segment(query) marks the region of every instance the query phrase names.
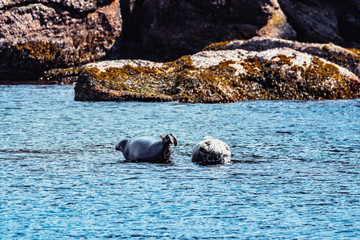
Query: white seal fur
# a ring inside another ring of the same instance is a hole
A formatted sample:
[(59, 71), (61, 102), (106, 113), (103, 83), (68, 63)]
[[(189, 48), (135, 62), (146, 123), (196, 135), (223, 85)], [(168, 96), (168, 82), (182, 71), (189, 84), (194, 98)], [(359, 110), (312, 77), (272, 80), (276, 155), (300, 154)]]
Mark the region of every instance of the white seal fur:
[(227, 164), (231, 162), (231, 153), (230, 148), (227, 144), (220, 140), (212, 137), (210, 136), (206, 136), (203, 140), (196, 144), (196, 145), (193, 150), (192, 155), (192, 162), (200, 164), (208, 165), (217, 164)]

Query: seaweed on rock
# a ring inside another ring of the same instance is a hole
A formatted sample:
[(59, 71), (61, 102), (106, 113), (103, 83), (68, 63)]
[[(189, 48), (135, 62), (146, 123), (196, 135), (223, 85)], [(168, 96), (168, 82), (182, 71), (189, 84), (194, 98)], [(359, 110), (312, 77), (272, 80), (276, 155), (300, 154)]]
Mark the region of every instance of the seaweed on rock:
[(354, 73), (334, 63), (312, 55), (287, 48), (273, 48), (261, 51), (249, 51), (240, 49), (216, 51), (205, 51), (192, 55), (188, 55), (172, 62), (161, 63), (139, 60), (123, 60), (102, 62), (84, 65), (81, 70), (79, 82), (76, 87), (76, 100), (116, 100), (167, 101), (215, 103), (222, 103), (246, 100), (283, 99), (323, 99), (356, 98), (360, 96), (360, 80)]

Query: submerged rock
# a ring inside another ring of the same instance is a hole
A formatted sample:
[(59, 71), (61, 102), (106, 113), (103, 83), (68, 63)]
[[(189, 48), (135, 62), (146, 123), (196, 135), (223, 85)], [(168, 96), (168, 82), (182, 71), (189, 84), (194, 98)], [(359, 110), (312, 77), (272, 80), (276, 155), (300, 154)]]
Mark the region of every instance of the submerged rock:
[(116, 38), (120, 36), (122, 22), (120, 13), (119, 0), (111, 0), (79, 1), (71, 0), (67, 1), (47, 0), (25, 0), (21, 1), (5, 0), (0, 0), (0, 79), (5, 79), (24, 80), (25, 77), (29, 80), (36, 79), (41, 75), (44, 70), (55, 68), (64, 68), (78, 65), (101, 59), (105, 56), (107, 51), (113, 46)]
[(305, 52), (284, 47), (253, 51), (238, 49), (215, 51), (203, 51), (193, 55), (189, 55), (172, 62), (160, 63), (141, 60), (118, 60), (87, 64), (81, 68), (78, 82), (75, 88), (75, 100), (102, 101), (116, 100), (163, 101), (196, 102), (210, 103), (231, 102), (246, 100), (285, 99), (323, 99), (356, 98), (360, 97), (360, 81), (357, 75), (347, 69), (325, 59)]

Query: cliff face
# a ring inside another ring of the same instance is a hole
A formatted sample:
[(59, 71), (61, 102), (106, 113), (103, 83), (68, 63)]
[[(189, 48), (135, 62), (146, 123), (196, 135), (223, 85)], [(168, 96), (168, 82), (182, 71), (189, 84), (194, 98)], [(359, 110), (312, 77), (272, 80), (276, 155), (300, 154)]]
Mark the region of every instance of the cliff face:
[(182, 0), (132, 0), (129, 6), (125, 5), (126, 0), (122, 0), (122, 10), (124, 21), (124, 40), (118, 53), (118, 58), (137, 58), (155, 60), (172, 60), (185, 54), (192, 54), (199, 51), (206, 46), (212, 43), (238, 39), (248, 39), (257, 36), (296, 40), (304, 42), (325, 43), (331, 42), (338, 45), (349, 47), (360, 47), (360, 0), (333, 1), (317, 0), (218, 0)]
[[(212, 103), (251, 100), (298, 99), (306, 100), (317, 99), (331, 99), (354, 98), (360, 97), (360, 81), (358, 76), (348, 69), (359, 70), (360, 65), (359, 61), (360, 55), (337, 46), (323, 44), (309, 45), (295, 42), (258, 38), (249, 41), (218, 44), (196, 54), (185, 56), (172, 62), (160, 63), (141, 60), (121, 60), (100, 62), (85, 65), (81, 70), (79, 80), (75, 88), (75, 100), (106, 101), (122, 101), (126, 100), (155, 101), (201, 102)], [(339, 53), (337, 58), (326, 58), (328, 52)], [(266, 46), (256, 49), (246, 50), (244, 49), (262, 45)], [(219, 51), (219, 47), (225, 49)]]
[(304, 1), (300, 0), (278, 0), (281, 7), (287, 17), (288, 21), (297, 33), (297, 40), (302, 41), (322, 43), (331, 42), (340, 45), (350, 47), (355, 47), (359, 48), (360, 44), (360, 0), (345, 0), (341, 1), (329, 0), (308, 0)]
[(121, 46), (122, 51), (118, 52), (120, 58), (138, 58), (156, 60), (172, 60), (186, 54), (192, 54), (200, 50), (211, 43), (236, 39), (248, 39), (254, 36), (273, 37), (288, 39), (295, 39), (296, 33), (288, 22), (286, 17), (278, 4), (277, 0), (261, 0), (257, 1), (245, 0), (207, 0), (203, 1), (193, 0), (187, 0), (183, 1), (175, 0), (147, 0), (143, 1), (135, 0), (130, 6), (123, 4), (125, 0), (121, 2), (124, 21), (124, 41)]
[(119, 4), (118, 0), (111, 1), (103, 0), (94, 1), (52, 0), (24, 0), (22, 1), (0, 0), (0, 79), (10, 80), (15, 79), (28, 80), (37, 79), (44, 70), (53, 68), (74, 66), (103, 58), (119, 36), (121, 32), (121, 18)]

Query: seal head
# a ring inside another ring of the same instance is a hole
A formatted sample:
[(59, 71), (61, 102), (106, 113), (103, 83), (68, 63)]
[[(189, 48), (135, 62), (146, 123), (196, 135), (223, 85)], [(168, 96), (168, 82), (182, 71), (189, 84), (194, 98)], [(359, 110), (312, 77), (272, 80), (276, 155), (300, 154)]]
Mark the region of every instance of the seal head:
[(129, 140), (125, 139), (121, 141), (116, 145), (115, 149), (119, 151), (123, 152), (124, 149), (128, 141)]
[(176, 136), (172, 133), (169, 134), (168, 133), (165, 137), (162, 135), (160, 135), (160, 137), (162, 140), (164, 144), (174, 144), (174, 146), (177, 146), (177, 140)]
[(203, 141), (201, 141), (197, 143), (193, 150), (192, 155), (192, 162), (205, 165), (223, 164), (227, 164), (231, 162), (231, 154), (229, 146), (221, 140), (213, 138), (209, 136), (206, 136)]

